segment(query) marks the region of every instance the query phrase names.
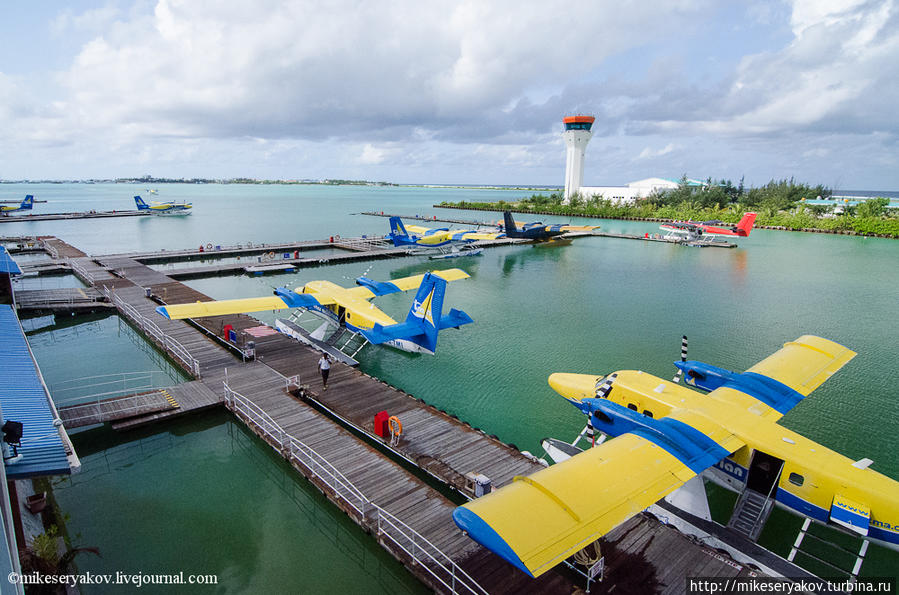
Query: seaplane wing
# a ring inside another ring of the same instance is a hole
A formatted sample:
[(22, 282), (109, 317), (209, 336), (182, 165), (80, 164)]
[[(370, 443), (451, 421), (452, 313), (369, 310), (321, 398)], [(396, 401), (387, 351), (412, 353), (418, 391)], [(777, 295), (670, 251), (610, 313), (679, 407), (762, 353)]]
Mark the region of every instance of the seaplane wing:
[[(360, 287), (350, 289), (346, 292), (365, 299), (419, 288), (425, 276), (421, 274), (397, 279), (387, 282), (378, 282), (365, 277), (356, 278), (356, 282)], [(465, 271), (456, 268), (450, 269), (433, 271), (432, 274), (447, 281), (455, 281), (471, 277)]]
[[(702, 449), (701, 438), (694, 444), (673, 446), (661, 436), (648, 432), (635, 431), (620, 436), (527, 477), (516, 477), (512, 483), (456, 509), (453, 514), (456, 524), (472, 538), (532, 577), (539, 576), (647, 507), (661, 499), (716, 462), (722, 448), (718, 445), (716, 454), (695, 459), (686, 458), (681, 449)], [(741, 442), (732, 442), (730, 446), (742, 446)], [(690, 439), (684, 435), (681, 439), (687, 443)]]
[(278, 295), (262, 297), (190, 303), (156, 307), (156, 311), (163, 316), (172, 320), (244, 313), (248, 313), (299, 307), (309, 307), (334, 303), (334, 301), (324, 297), (280, 291)]
[[(690, 361), (676, 362), (676, 366), (686, 372), (686, 383), (701, 389), (712, 391), (710, 395), (720, 399), (749, 405), (755, 412), (768, 418), (777, 419), (787, 412), (839, 370), (855, 356), (855, 352), (835, 342), (817, 336), (805, 335), (787, 343), (779, 350), (740, 374), (699, 362)], [(748, 404), (746, 394), (753, 399)]]

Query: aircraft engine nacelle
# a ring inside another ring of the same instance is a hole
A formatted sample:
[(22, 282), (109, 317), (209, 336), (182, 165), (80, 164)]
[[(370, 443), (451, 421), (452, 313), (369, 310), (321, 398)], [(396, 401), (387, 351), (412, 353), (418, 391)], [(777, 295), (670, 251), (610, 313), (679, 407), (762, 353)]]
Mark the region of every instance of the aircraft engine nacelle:
[(600, 398), (591, 398), (581, 401), (590, 412), (593, 427), (613, 437), (626, 433), (633, 434), (645, 439), (662, 448), (675, 457), (697, 474), (727, 457), (730, 453), (706, 435), (692, 427), (670, 416), (660, 419), (649, 417), (612, 401)]
[(674, 362), (675, 366), (683, 371), (685, 382), (689, 385), (704, 391), (710, 392), (730, 382), (731, 383), (740, 375), (732, 371), (701, 362), (691, 360), (686, 361), (678, 361)]

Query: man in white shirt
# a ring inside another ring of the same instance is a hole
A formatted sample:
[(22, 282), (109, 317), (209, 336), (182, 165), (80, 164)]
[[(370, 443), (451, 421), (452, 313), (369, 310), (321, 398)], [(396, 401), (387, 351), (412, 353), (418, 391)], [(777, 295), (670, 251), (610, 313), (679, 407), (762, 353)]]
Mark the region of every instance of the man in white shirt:
[(327, 383), (330, 370), (331, 366), (331, 362), (329, 358), (328, 354), (323, 354), (321, 358), (318, 363), (318, 366), (321, 373), (323, 384), (323, 390), (327, 390)]

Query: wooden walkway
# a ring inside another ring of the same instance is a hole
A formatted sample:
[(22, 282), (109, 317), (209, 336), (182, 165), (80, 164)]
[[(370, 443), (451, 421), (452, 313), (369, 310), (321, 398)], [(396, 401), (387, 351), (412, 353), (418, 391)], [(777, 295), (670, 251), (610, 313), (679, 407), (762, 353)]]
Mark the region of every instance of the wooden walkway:
[(0, 217), (0, 223), (27, 222), (57, 220), (72, 220), (123, 217), (140, 216), (145, 216), (153, 214), (147, 212), (133, 210), (135, 211), (97, 211), (66, 213), (51, 213), (23, 214)]
[(145, 393), (105, 399), (100, 401), (58, 407), (60, 418), (67, 429), (75, 428), (168, 410), (177, 409), (178, 403), (169, 399), (167, 392), (160, 390)]
[(25, 290), (16, 290), (15, 295), (16, 308), (20, 310), (58, 312), (92, 312), (114, 308), (100, 291), (95, 288), (59, 288), (57, 289)]

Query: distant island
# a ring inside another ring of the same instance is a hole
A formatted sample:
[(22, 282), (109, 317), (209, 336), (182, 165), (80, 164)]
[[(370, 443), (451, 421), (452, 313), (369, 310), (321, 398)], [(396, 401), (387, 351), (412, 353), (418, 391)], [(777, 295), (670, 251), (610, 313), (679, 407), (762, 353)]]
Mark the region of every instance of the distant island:
[(88, 184), (111, 183), (144, 184), (150, 185), (155, 184), (175, 183), (186, 184), (261, 184), (299, 185), (306, 184), (329, 185), (387, 186), (399, 186), (393, 183), (362, 180), (327, 179), (295, 179), (277, 180), (246, 178), (245, 177), (224, 179), (202, 178), (173, 178), (146, 176), (136, 177), (101, 179), (40, 179), (0, 180), (0, 183), (39, 183), (62, 184)]
[[(516, 201), (476, 202), (471, 201), (443, 202), (433, 206), (471, 210), (510, 211), (536, 214), (659, 221), (686, 220), (701, 221), (716, 220), (735, 224), (747, 210), (758, 213), (756, 227), (899, 238), (899, 209), (892, 208), (888, 198), (872, 198), (851, 206), (844, 206), (838, 201), (820, 201), (832, 203), (828, 205), (806, 203), (831, 196), (831, 191), (821, 185), (813, 186), (789, 180), (771, 181), (762, 187), (745, 187), (742, 181), (736, 186), (727, 180), (718, 181), (710, 179), (701, 186), (690, 185), (684, 177), (677, 189), (658, 191), (632, 202), (616, 202), (600, 196), (573, 195), (565, 205), (562, 193), (534, 194)], [(838, 205), (842, 212), (834, 212)]]
[(426, 188), (502, 190), (547, 191), (556, 191), (561, 189), (557, 186), (533, 185), (501, 185), (477, 184), (473, 185), (455, 184), (417, 184), (362, 180), (338, 179), (260, 179), (243, 177), (223, 179), (213, 178), (170, 178), (146, 175), (139, 177), (96, 179), (24, 179), (10, 180), (0, 179), (0, 184), (26, 183), (59, 184), (109, 184), (114, 183), (150, 185), (171, 183), (176, 184), (242, 184), (265, 185), (337, 185), (403, 187)]

